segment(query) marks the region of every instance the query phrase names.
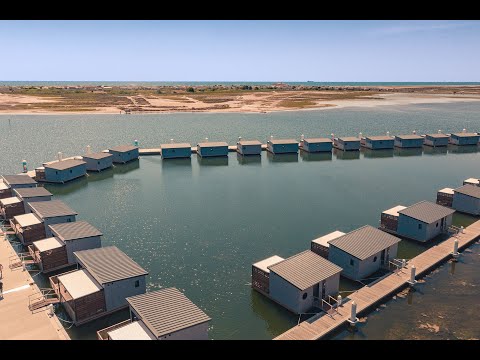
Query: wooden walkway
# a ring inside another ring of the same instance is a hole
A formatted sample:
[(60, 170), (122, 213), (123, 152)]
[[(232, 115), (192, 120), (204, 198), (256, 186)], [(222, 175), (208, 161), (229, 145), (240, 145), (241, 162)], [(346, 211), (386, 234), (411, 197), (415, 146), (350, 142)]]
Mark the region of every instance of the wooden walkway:
[[(160, 148), (140, 148), (139, 150), (139, 154), (142, 155), (160, 155)], [(234, 145), (232, 146), (228, 146), (228, 151), (231, 152), (235, 152), (237, 151), (237, 147), (238, 146)], [(196, 147), (191, 147), (191, 153), (196, 154), (197, 152), (197, 147), (195, 146)], [(262, 144), (262, 151), (266, 151), (267, 147), (267, 145), (266, 144)]]
[(343, 304), (338, 309), (332, 316), (320, 313), (292, 328), (275, 338), (274, 340), (315, 340), (320, 339), (333, 331), (346, 324), (351, 312), (351, 304), (354, 300), (357, 305), (357, 315), (367, 310), (398, 291), (403, 287), (407, 285), (410, 278), (410, 270), (413, 264), (416, 268), (416, 277), (417, 279), (441, 263), (450, 258), (453, 250), (455, 237), (459, 242), (459, 250), (464, 248), (475, 241), (480, 237), (480, 221), (477, 221), (465, 229), (464, 233), (451, 237), (439, 244), (423, 252), (409, 261), (406, 267), (399, 272), (389, 274), (374, 283), (364, 287), (356, 291), (343, 300)]

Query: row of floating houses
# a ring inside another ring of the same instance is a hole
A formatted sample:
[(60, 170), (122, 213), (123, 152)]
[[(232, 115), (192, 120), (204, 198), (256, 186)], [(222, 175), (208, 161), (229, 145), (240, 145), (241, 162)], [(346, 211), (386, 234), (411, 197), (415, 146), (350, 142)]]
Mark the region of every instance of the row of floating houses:
[[(389, 132), (384, 136), (363, 136), (361, 132), (357, 137), (335, 137), (333, 133), (330, 138), (306, 138), (302, 135), (300, 141), (293, 139), (274, 139), (272, 135), (265, 146), (259, 140), (245, 140), (239, 138), (235, 150), (242, 156), (260, 155), (264, 149), (273, 154), (289, 154), (296, 153), (300, 150), (310, 153), (326, 153), (331, 152), (333, 148), (343, 151), (359, 151), (361, 147), (372, 150), (381, 150), (398, 148), (403, 149), (410, 149), (421, 148), (425, 145), (433, 147), (442, 147), (451, 144), (458, 146), (471, 145), (479, 145), (480, 133), (469, 133), (464, 129), (461, 133), (445, 134), (441, 133), (421, 135), (413, 134), (390, 136)], [(92, 153), (89, 145), (85, 155), (63, 159), (62, 153), (58, 153), (58, 160), (49, 162), (35, 169), (35, 180), (41, 182), (64, 183), (86, 175), (88, 171), (101, 171), (112, 167), (114, 163), (125, 163), (139, 158), (138, 140), (135, 140), (134, 145), (123, 145), (110, 148), (101, 152)], [(193, 151), (201, 157), (228, 157), (229, 145), (225, 142), (212, 142), (207, 140), (199, 143), (193, 149), (189, 143), (174, 143), (172, 138), (172, 143), (162, 144), (158, 150), (163, 159), (184, 158), (190, 158)], [(26, 172), (26, 161), (24, 161), (24, 172)]]
[(36, 298), (29, 306), (32, 312), (50, 305), (61, 303), (75, 325), (81, 325), (128, 307), (130, 311), (130, 319), (101, 330), (97, 332), (97, 338), (105, 340), (167, 340), (186, 339), (207, 340), (210, 317), (176, 288), (166, 288), (151, 292), (146, 292), (146, 277), (149, 273), (115, 246), (102, 247), (102, 233), (89, 222), (76, 220), (77, 212), (61, 201), (52, 199), (52, 194), (27, 175), (3, 175), (0, 180), (0, 217), (10, 222), (10, 226), (22, 244), (28, 249), (28, 253), (21, 253), (20, 260), (9, 264), (11, 268), (23, 266), (27, 255), (33, 259), (30, 263), (37, 264), (41, 272), (46, 274), (66, 268), (75, 268), (50, 277), (49, 281), (55, 295), (48, 292)]
[(398, 246), (402, 238), (425, 243), (449, 232), (454, 211), (480, 216), (480, 179), (471, 178), (465, 180), (462, 186), (456, 189), (442, 189), (437, 194), (437, 203), (422, 201), (410, 206), (398, 205), (381, 213), (379, 228), (367, 225), (347, 233), (337, 230), (311, 241), (309, 249), (285, 259), (277, 255), (272, 256), (252, 264), (252, 288), (277, 303), (296, 314), (308, 313), (313, 308), (327, 309), (335, 305), (339, 291), (339, 282), (341, 276), (354, 281), (363, 281), (381, 269), (404, 266), (401, 259), (396, 259)]

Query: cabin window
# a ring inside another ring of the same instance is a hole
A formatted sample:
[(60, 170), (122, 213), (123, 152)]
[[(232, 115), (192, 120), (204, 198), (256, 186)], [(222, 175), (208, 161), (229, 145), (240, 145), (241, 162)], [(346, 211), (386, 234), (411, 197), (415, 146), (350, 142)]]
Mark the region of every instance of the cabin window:
[(130, 152), (128, 152), (127, 155), (130, 155)]
[(58, 175), (58, 171), (56, 171), (56, 175)]
[(308, 294), (306, 291), (302, 296), (302, 299), (305, 300), (307, 298)]
[(67, 219), (67, 222), (71, 222), (71, 219)]
[(437, 228), (439, 224), (439, 223), (437, 221), (436, 226)]
[(100, 161), (98, 161), (97, 164), (100, 165)]
[(135, 282), (135, 286), (136, 288), (139, 287), (140, 283), (139, 280), (136, 280)]
[(353, 266), (354, 264), (354, 260), (352, 259), (350, 259), (350, 266)]
[(422, 225), (420, 222), (418, 225), (418, 229), (421, 230), (422, 229)]
[(70, 170), (70, 174), (71, 173), (74, 171)]
[(376, 262), (377, 261), (377, 257), (376, 255), (373, 259), (373, 262)]

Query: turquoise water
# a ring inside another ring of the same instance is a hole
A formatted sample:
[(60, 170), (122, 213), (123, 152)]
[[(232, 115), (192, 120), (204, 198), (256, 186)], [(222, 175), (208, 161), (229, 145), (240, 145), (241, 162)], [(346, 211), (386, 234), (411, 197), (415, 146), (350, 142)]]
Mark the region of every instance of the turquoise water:
[[(46, 185), (56, 198), (63, 200), (79, 213), (78, 218), (89, 221), (104, 233), (104, 245), (116, 245), (149, 271), (147, 282), (149, 290), (172, 286), (179, 288), (212, 318), (209, 334), (211, 339), (270, 339), (294, 325), (299, 319), (250, 288), (251, 264), (274, 254), (286, 257), (308, 248), (312, 239), (337, 229), (346, 232), (366, 224), (377, 226), (381, 211), (399, 204), (408, 205), (425, 199), (434, 201), (437, 188), (460, 185), (466, 177), (478, 176), (479, 147), (444, 149), (402, 150), (348, 153), (334, 151), (331, 155), (305, 154), (278, 156), (264, 153), (259, 157), (243, 159), (232, 152), (224, 159), (201, 159), (194, 156), (186, 160), (163, 161), (157, 156), (145, 156), (134, 162), (63, 185)], [(360, 131), (366, 134), (409, 132), (415, 127), (419, 132), (480, 128), (480, 106), (475, 104), (395, 107), (378, 110), (334, 110), (247, 115), (239, 114), (197, 114), (120, 116), (109, 115), (31, 116), (0, 117), (1, 143), (1, 173), (18, 171), (23, 156), (33, 165), (53, 158), (58, 150), (68, 155), (81, 154), (86, 143), (98, 150), (137, 138), (144, 147), (154, 146), (171, 138), (194, 143), (206, 136), (213, 140), (225, 140), (233, 144), (237, 137), (266, 139), (272, 132), (276, 137), (322, 136), (334, 131), (340, 135), (353, 135)], [(73, 338), (95, 338), (95, 331), (126, 318), (124, 312), (68, 331)], [(424, 245), (402, 240), (398, 256), (409, 258), (425, 249)], [(386, 327), (403, 311), (409, 311), (408, 304), (398, 301), (399, 311), (380, 316)], [(455, 223), (466, 225), (475, 219), (465, 216), (455, 216)], [(358, 283), (342, 282), (342, 290), (355, 288)], [(455, 303), (455, 297), (448, 292), (445, 303)], [(367, 322), (362, 331), (367, 332), (374, 320)], [(377, 338), (374, 331), (366, 337)], [(478, 277), (467, 282), (478, 283)], [(478, 297), (478, 287), (472, 290)]]

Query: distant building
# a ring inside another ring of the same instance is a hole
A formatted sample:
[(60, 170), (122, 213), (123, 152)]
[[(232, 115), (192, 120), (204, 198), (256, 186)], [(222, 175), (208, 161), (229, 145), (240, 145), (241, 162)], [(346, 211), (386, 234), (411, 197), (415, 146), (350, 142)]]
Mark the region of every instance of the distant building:
[(224, 156), (224, 157), (228, 156), (228, 144), (225, 142), (203, 142), (197, 144), (197, 154), (201, 156), (202, 157), (213, 157)]
[(22, 201), (24, 208), (24, 213), (30, 213), (31, 209), (27, 203), (31, 203), (41, 201), (51, 201), (53, 194), (51, 193), (43, 187), (36, 187), (34, 188), (24, 188), (14, 189), (15, 195)]
[(109, 151), (113, 156), (113, 160), (112, 158), (113, 163), (126, 163), (130, 161), (138, 159), (139, 155), (139, 148), (136, 146), (124, 145), (120, 145), (122, 146), (118, 146), (110, 148), (109, 147)]
[(328, 138), (304, 138), (300, 143), (300, 148), (305, 151), (313, 153), (320, 152), (331, 152), (332, 150), (332, 140)]
[(260, 155), (262, 150), (262, 145), (260, 141), (256, 140), (241, 140), (237, 142), (237, 152), (242, 155)]
[(369, 136), (365, 137), (364, 142), (362, 139), (362, 146), (366, 147), (366, 148), (374, 150), (381, 149), (393, 149), (394, 147), (394, 138), (390, 136)]
[(469, 185), (480, 186), (480, 180), (476, 178), (469, 178), (463, 181), (463, 185)]
[(436, 147), (443, 146), (447, 146), (449, 142), (449, 136), (445, 134), (439, 133), (435, 134), (426, 134), (424, 138), (424, 144), (429, 146)]
[(480, 215), (480, 187), (471, 185), (465, 185), (453, 190), (454, 194), (453, 197), (452, 208), (458, 211), (476, 216)]
[(298, 153), (299, 145), (298, 141), (293, 139), (271, 139), (267, 141), (267, 151), (268, 151), (273, 154), (297, 153)]
[(168, 144), (161, 144), (160, 147), (160, 152), (163, 159), (178, 158), (190, 158), (191, 156), (191, 144), (187, 143), (172, 143)]
[(64, 183), (86, 175), (86, 162), (82, 160), (69, 159), (67, 160), (57, 161), (49, 164), (45, 163), (43, 167), (44, 167), (44, 179), (43, 181), (55, 183)]
[(480, 135), (476, 133), (471, 133), (463, 132), (461, 133), (452, 133), (450, 136), (450, 143), (456, 145), (462, 146), (465, 145), (477, 145), (479, 141), (480, 137)]
[(111, 153), (99, 152), (98, 153), (94, 153), (83, 155), (83, 159), (86, 163), (86, 171), (101, 171), (113, 167), (113, 156)]
[(355, 137), (336, 137), (338, 138), (334, 138), (333, 145), (336, 148), (343, 151), (356, 151), (360, 150), (360, 140), (362, 139)]
[(7, 187), (12, 189), (21, 188), (27, 188), (36, 187), (38, 183), (29, 176), (25, 174), (23, 175), (4, 175), (2, 176), (3, 180), (3, 182)]
[(421, 136), (414, 134), (408, 134), (406, 135), (396, 135), (394, 141), (394, 145), (395, 147), (404, 148), (420, 148), (423, 146), (424, 138)]

